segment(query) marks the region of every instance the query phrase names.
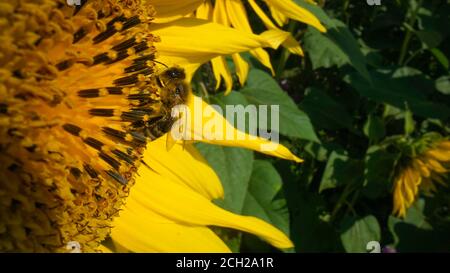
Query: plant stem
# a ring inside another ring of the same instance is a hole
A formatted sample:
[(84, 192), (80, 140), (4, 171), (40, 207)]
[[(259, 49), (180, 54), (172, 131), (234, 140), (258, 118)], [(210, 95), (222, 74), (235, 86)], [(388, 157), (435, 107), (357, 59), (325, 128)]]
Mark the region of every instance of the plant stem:
[(345, 16), (345, 21), (347, 25), (348, 25), (350, 17), (347, 11), (350, 3), (349, 0), (345, 0), (343, 3), (342, 10), (344, 18)]
[(200, 82), (200, 88), (202, 92), (203, 96), (204, 99), (209, 102), (209, 96), (206, 85), (205, 86), (204, 82)]
[(404, 63), (405, 66), (410, 62), (418, 55), (424, 51), (422, 47), (421, 49), (415, 51)]
[(348, 207), (347, 211), (351, 211), (355, 217), (357, 214), (354, 208), (354, 205), (359, 196), (360, 191), (356, 191), (352, 198), (350, 202), (347, 201), (346, 204)]
[(349, 196), (353, 189), (352, 188), (352, 183), (348, 183), (350, 184), (347, 184), (342, 193), (338, 201), (334, 207), (330, 217), (330, 222), (332, 222), (336, 216), (340, 209), (347, 201), (346, 201), (348, 196)]
[(277, 66), (276, 72), (276, 78), (279, 80), (281, 77), (284, 69), (286, 65), (288, 58), (289, 60), (290, 52), (285, 48), (283, 48), (282, 51), (279, 62)]
[(418, 12), (420, 9), (422, 5), (423, 0), (419, 0), (418, 4), (416, 8), (413, 12), (411, 16), (406, 24), (412, 27), (408, 28), (404, 39), (402, 45), (399, 57), (398, 62), (399, 65), (403, 65), (409, 46), (409, 44), (413, 34), (413, 29), (417, 19)]
[[(291, 54), (287, 48), (283, 47), (279, 61), (275, 73), (276, 71), (276, 78), (279, 79), (280, 79), (283, 72), (285, 68), (287, 62)], [(289, 23), (288, 29), (287, 31), (292, 34), (295, 29), (297, 25), (298, 24), (294, 21), (292, 19)]]

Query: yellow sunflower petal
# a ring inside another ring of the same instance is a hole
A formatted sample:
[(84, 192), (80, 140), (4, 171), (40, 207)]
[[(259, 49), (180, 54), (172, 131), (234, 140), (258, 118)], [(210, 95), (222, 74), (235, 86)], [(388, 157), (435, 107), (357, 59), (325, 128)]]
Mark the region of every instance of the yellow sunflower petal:
[(425, 177), (429, 177), (430, 176), (430, 172), (429, 170), (423, 162), (419, 159), (415, 159), (413, 162), (413, 167), (418, 170), (420, 171), (421, 175)]
[[(211, 1), (206, 1), (196, 10), (196, 17), (200, 19), (212, 20), (213, 22), (228, 26), (228, 21), (226, 14), (223, 10), (224, 2), (221, 1), (216, 3), (214, 10), (210, 2)], [(232, 76), (225, 58), (223, 57), (217, 57), (213, 59), (212, 58), (211, 62), (213, 69), (214, 76), (216, 81), (216, 90), (220, 87), (223, 78), (226, 88), (226, 93), (230, 93), (232, 89), (233, 81)]]
[[(247, 14), (244, 6), (241, 1), (227, 1), (226, 6), (230, 22), (234, 27), (238, 29), (249, 33), (253, 32), (248, 20)], [(272, 74), (275, 73), (271, 63), (270, 58), (267, 52), (264, 49), (261, 48), (250, 51), (250, 52), (254, 57), (258, 59), (259, 62), (271, 70)], [(243, 76), (239, 79), (244, 78)], [(242, 80), (241, 83), (242, 85)]]
[(216, 89), (218, 89), (223, 79), (225, 83), (226, 89), (226, 93), (227, 93), (231, 92), (233, 83), (233, 79), (226, 60), (224, 57), (217, 57), (213, 59), (212, 58), (211, 62), (213, 69), (214, 76), (216, 80)]
[(272, 7), (269, 7), (271, 14), (277, 24), (281, 27), (285, 25), (288, 21), (288, 18), (283, 14), (277, 10)]
[(426, 152), (425, 155), (433, 158), (439, 161), (450, 161), (450, 151), (445, 150), (441, 149), (433, 149)]
[(293, 38), (290, 34), (283, 44), (283, 47), (287, 48), (291, 53), (296, 55), (303, 56), (304, 56), (304, 52), (299, 43), (299, 42)]
[(414, 183), (410, 178), (409, 176), (405, 176), (401, 184), (401, 190), (405, 204), (408, 206), (413, 202), (414, 198), (414, 189), (411, 185), (415, 184)]
[(229, 25), (230, 27), (230, 23), (228, 19), (228, 13), (226, 9), (226, 1), (229, 1), (227, 0), (216, 0), (215, 3), (213, 14), (213, 22), (216, 22), (228, 27)]
[(157, 12), (154, 22), (159, 23), (164, 23), (176, 20), (185, 16), (191, 13), (197, 9), (201, 5), (203, 1), (201, 0), (146, 0), (153, 6)]
[(238, 75), (239, 83), (242, 85), (244, 85), (247, 79), (249, 71), (249, 64), (239, 55), (241, 54), (233, 54), (232, 56), (236, 71), (237, 77)]
[(430, 157), (426, 157), (423, 159), (425, 164), (428, 168), (429, 169), (435, 172), (442, 173), (446, 173), (447, 171), (438, 161)]
[(272, 48), (277, 49), (283, 44), (287, 41), (290, 36), (290, 33), (277, 29), (272, 29), (264, 32), (260, 35), (263, 39), (269, 43)]
[(237, 53), (250, 51), (258, 48), (272, 46), (260, 36), (244, 32), (215, 23), (196, 18), (183, 18), (170, 23), (160, 24), (151, 24), (150, 31), (154, 34), (163, 37), (161, 42), (155, 44), (160, 56), (158, 60), (169, 65), (177, 65), (186, 69), (190, 75), (200, 65), (216, 57), (229, 55)]
[(314, 15), (307, 10), (299, 6), (291, 0), (265, 0), (265, 2), (275, 10), (281, 13), (285, 16), (291, 19), (303, 22), (316, 28), (322, 32), (326, 32), (326, 29)]
[(275, 71), (271, 63), (270, 57), (266, 50), (260, 48), (258, 49), (257, 49), (250, 51), (250, 54), (257, 59), (258, 59), (259, 62), (266, 67), (271, 71), (272, 75), (275, 75)]
[(450, 142), (449, 140), (445, 140), (445, 141), (440, 142), (437, 147), (440, 149), (441, 149), (445, 150), (450, 151)]
[(268, 29), (274, 30), (279, 35), (284, 35), (284, 39), (282, 45), (290, 51), (291, 53), (302, 56), (304, 55), (304, 53), (298, 41), (296, 41), (292, 35), (288, 32), (283, 31), (273, 24), (269, 17), (265, 14), (263, 10), (258, 6), (254, 0), (249, 0), (249, 4)]
[(402, 175), (395, 181), (395, 185), (393, 197), (393, 214), (400, 216), (398, 217), (402, 217), (404, 216), (406, 211), (404, 202), (404, 198), (401, 190), (403, 182), (403, 175)]
[[(139, 205), (131, 199), (124, 208), (119, 217), (115, 219), (113, 228), (111, 234), (112, 239), (123, 247), (133, 252), (162, 252), (166, 253), (175, 252), (231, 252), (219, 237), (206, 227), (202, 226), (193, 226), (180, 224), (169, 220), (157, 214), (149, 212), (148, 210), (142, 210), (140, 205)], [(152, 202), (149, 198), (148, 202)]]
[[(187, 127), (186, 131), (190, 132), (192, 135), (190, 140), (198, 140), (203, 142), (225, 146), (242, 147), (250, 149), (273, 156), (298, 162), (302, 162), (302, 160), (290, 152), (287, 148), (282, 145), (260, 137), (252, 136), (238, 130), (231, 124), (219, 113), (211, 106), (198, 97), (193, 95), (191, 95), (188, 101), (188, 106), (193, 117)], [(207, 124), (212, 124), (211, 133), (207, 129)]]
[(228, 1), (224, 4), (226, 4), (226, 11), (229, 18), (230, 24), (234, 27), (240, 30), (242, 30), (251, 33), (253, 32), (248, 20), (248, 18), (246, 10), (242, 2), (240, 1)]
[(196, 11), (196, 17), (200, 19), (211, 20), (212, 20), (213, 13), (213, 9), (212, 5), (210, 1), (202, 1), (204, 2), (200, 5)]
[[(199, 152), (190, 144), (176, 144), (168, 151), (165, 144), (165, 136), (148, 144), (146, 151), (144, 153), (144, 162), (149, 165), (156, 172), (180, 184), (187, 186), (210, 200), (215, 199), (222, 198), (224, 193), (221, 183), (216, 174)], [(147, 168), (145, 165), (140, 168)]]
[[(286, 235), (271, 225), (257, 218), (253, 217), (237, 215), (220, 208), (199, 194), (167, 179), (146, 168), (140, 168), (140, 175), (127, 201), (132, 202), (136, 201), (132, 206), (140, 217), (136, 225), (141, 221), (146, 210), (155, 212), (183, 225), (206, 226), (212, 225), (236, 229), (251, 233), (260, 237), (276, 247), (281, 248), (292, 248), (292, 243)], [(126, 223), (131, 227), (135, 223)], [(153, 233), (148, 236), (155, 236)]]
[(278, 29), (277, 27), (265, 13), (254, 0), (248, 0), (248, 2), (253, 10), (262, 21), (266, 28), (271, 29)]

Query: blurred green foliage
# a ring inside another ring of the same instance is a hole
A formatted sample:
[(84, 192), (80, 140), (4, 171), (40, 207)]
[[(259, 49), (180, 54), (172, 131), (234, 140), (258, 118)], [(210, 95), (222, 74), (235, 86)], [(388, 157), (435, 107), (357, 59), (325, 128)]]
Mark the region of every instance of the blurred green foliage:
[[(367, 252), (366, 245), (369, 241), (379, 241), (382, 246), (389, 246), (399, 252), (450, 251), (450, 190), (441, 186), (433, 198), (422, 197), (409, 209), (405, 220), (392, 216), (392, 189), (395, 172), (405, 148), (401, 143), (407, 143), (432, 131), (448, 137), (450, 110), (450, 75), (449, 70), (450, 44), (450, 1), (434, 0), (411, 0), (381, 1), (382, 6), (370, 6), (364, 1), (337, 0), (333, 1), (319, 1), (319, 5), (313, 6), (302, 0), (295, 0), (296, 3), (310, 10), (326, 25), (328, 33), (321, 33), (313, 28), (294, 23), (287, 26), (302, 43), (306, 53), (305, 57), (290, 56), (286, 50), (271, 51), (272, 58), (277, 74), (274, 78), (254, 60), (246, 56), (253, 66), (246, 86), (236, 88), (228, 97), (212, 89), (210, 68), (206, 66), (196, 75), (195, 82), (207, 88), (204, 99), (217, 105), (280, 104), (280, 126), (281, 142), (306, 161), (301, 164), (275, 159), (243, 149), (219, 147), (203, 144), (197, 146), (218, 174), (225, 188), (225, 201), (219, 202), (221, 206), (238, 213), (256, 216), (271, 223), (290, 235), (298, 252)], [(234, 250), (246, 252), (277, 251), (253, 236), (218, 230)]]

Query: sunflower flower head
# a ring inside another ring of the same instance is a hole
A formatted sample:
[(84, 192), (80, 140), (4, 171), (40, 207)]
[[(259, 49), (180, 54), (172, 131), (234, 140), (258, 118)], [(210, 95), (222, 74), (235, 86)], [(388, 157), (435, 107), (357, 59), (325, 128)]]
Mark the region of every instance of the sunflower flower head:
[(167, 95), (163, 74), (184, 79), (182, 70), (172, 70), (159, 74), (154, 61), (156, 52), (153, 43), (159, 39), (146, 30), (153, 17), (153, 9), (136, 1), (84, 1), (83, 6), (71, 7), (64, 1), (6, 1), (1, 2), (0, 39), (0, 100), (1, 106), (0, 125), (0, 193), (1, 197), (0, 212), (0, 251), (16, 250), (27, 251), (55, 251), (63, 249), (68, 241), (78, 241), (86, 251), (92, 251), (109, 233), (111, 222), (127, 196), (147, 140), (155, 139), (165, 133), (170, 124), (165, 106), (175, 103)]
[[(190, 73), (186, 66), (196, 67), (214, 57), (260, 48), (266, 43), (258, 36), (193, 18), (183, 18), (171, 24), (154, 24), (158, 10), (163, 14), (173, 14), (173, 8), (185, 2), (175, 0), (168, 6), (166, 1), (114, 0), (96, 0), (82, 1), (80, 6), (68, 6), (65, 0), (3, 0), (0, 7), (0, 252), (67, 252), (72, 242), (79, 244), (83, 252), (101, 251), (101, 242), (109, 236), (131, 251), (230, 251), (225, 245), (207, 226), (211, 225), (234, 228), (253, 233), (280, 248), (290, 248), (292, 244), (285, 234), (265, 222), (253, 217), (236, 215), (214, 205), (210, 200), (223, 197), (223, 189), (216, 175), (191, 143), (185, 148), (177, 144), (171, 152), (167, 151), (162, 136), (169, 131), (174, 122), (170, 110), (177, 105), (188, 103), (189, 91), (187, 84)], [(261, 139), (251, 142), (215, 142), (219, 144), (257, 149), (259, 143), (268, 144), (268, 140)], [(283, 158), (301, 161), (281, 145), (276, 150), (266, 153)], [(230, 46), (226, 47), (220, 39), (202, 39), (215, 29)], [(199, 245), (181, 244), (186, 238), (201, 242)], [(179, 41), (197, 41), (198, 47)], [(167, 60), (174, 66), (166, 67)]]
[(400, 217), (404, 217), (408, 208), (415, 202), (420, 191), (427, 195), (431, 195), (437, 191), (436, 184), (447, 187), (447, 174), (450, 170), (450, 141), (445, 139), (439, 139), (431, 141), (425, 141), (418, 150), (418, 154), (408, 159), (407, 163), (401, 167), (394, 184), (394, 196), (393, 200), (394, 204), (393, 213)]

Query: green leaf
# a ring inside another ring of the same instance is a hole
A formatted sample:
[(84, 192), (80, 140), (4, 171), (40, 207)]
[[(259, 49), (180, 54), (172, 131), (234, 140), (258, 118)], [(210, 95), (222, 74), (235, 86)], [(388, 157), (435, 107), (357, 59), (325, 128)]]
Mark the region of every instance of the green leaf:
[(322, 33), (313, 27), (309, 26), (306, 34), (304, 38), (304, 46), (311, 59), (314, 69), (322, 67), (330, 68), (334, 65), (339, 67), (345, 64), (350, 64), (364, 77), (370, 81), (370, 76), (368, 72), (365, 57), (358, 42), (354, 37), (346, 25), (341, 21), (331, 18), (319, 7), (300, 0), (294, 1), (300, 6), (308, 10), (312, 13), (327, 27), (327, 33)]
[(280, 176), (272, 164), (267, 161), (259, 160), (255, 160), (247, 194), (244, 205), (243, 214), (255, 216), (272, 224), (281, 230), (286, 234), (289, 235), (289, 215), (286, 204), (286, 200), (283, 198), (276, 198), (282, 189), (282, 181)]
[(306, 97), (301, 101), (300, 108), (304, 110), (308, 115), (314, 124), (315, 128), (320, 129), (322, 128), (334, 130), (343, 128), (352, 129), (353, 118), (341, 104), (337, 102), (320, 89), (312, 87), (313, 88), (309, 88), (305, 91)]
[(447, 70), (449, 69), (450, 65), (449, 66), (449, 61), (445, 54), (440, 50), (436, 48), (434, 48), (430, 50), (431, 52), (443, 67)]
[[(408, 240), (408, 237), (411, 236), (410, 233), (421, 229), (428, 230), (432, 229), (431, 225), (427, 222), (425, 217), (423, 213), (425, 203), (423, 199), (418, 199), (409, 209), (408, 207), (405, 219), (401, 219), (394, 216), (389, 216), (388, 223), (388, 227), (393, 236), (394, 240), (394, 246), (397, 246), (402, 238), (402, 241)], [(407, 231), (401, 230), (403, 225), (403, 230), (406, 226)], [(412, 228), (413, 231), (409, 230)]]
[[(279, 86), (277, 82), (268, 74), (260, 70), (252, 69), (250, 72), (246, 87), (240, 91), (245, 97), (249, 104), (252, 104), (257, 106), (264, 105), (270, 106), (275, 105), (279, 105), (279, 132), (284, 135), (291, 137), (296, 137), (301, 139), (319, 142), (316, 134), (309, 118), (305, 113), (298, 109), (297, 105), (294, 102)], [(262, 129), (271, 129), (271, 125), (269, 123), (269, 128), (259, 128)], [(270, 121), (270, 113), (268, 119)]]
[(379, 146), (371, 146), (368, 150), (366, 154), (365, 160), (364, 181), (364, 186), (362, 190), (362, 193), (369, 198), (374, 199), (379, 197), (387, 193), (391, 189), (392, 185), (391, 180), (394, 174), (395, 168), (397, 162), (400, 157), (400, 153), (390, 153), (385, 149)]
[(321, 33), (312, 27), (308, 27), (307, 33), (304, 38), (304, 46), (312, 61), (314, 68), (325, 67), (330, 67), (335, 64), (339, 67), (347, 63), (351, 65), (366, 79), (370, 81), (370, 75), (367, 69), (367, 65), (364, 55), (358, 42), (354, 37), (351, 32), (345, 24), (339, 20), (330, 18), (323, 9), (316, 5), (312, 5), (302, 0), (294, 0), (298, 5), (306, 9), (316, 16), (325, 26), (327, 29), (327, 33)]
[(240, 250), (241, 245), (242, 241), (242, 232), (233, 229), (211, 226), (213, 227), (209, 227), (213, 232), (219, 236), (221, 240), (225, 242), (225, 243), (228, 247), (233, 253), (238, 253)]
[(317, 30), (311, 27), (307, 31), (304, 38), (304, 47), (312, 62), (313, 69), (317, 69), (322, 67), (329, 68), (335, 66), (341, 67), (345, 64), (349, 63), (349, 59), (347, 55), (328, 37)]
[(435, 85), (436, 89), (443, 94), (448, 95), (450, 95), (450, 76), (442, 76), (436, 80)]
[(253, 152), (240, 148), (218, 146), (202, 143), (197, 143), (196, 146), (200, 152), (205, 158), (209, 164), (215, 171), (219, 177), (224, 188), (225, 196), (225, 200), (218, 200), (217, 203), (224, 208), (232, 211), (236, 213), (241, 213), (244, 205), (247, 190), (252, 171), (253, 161)]
[[(427, 99), (427, 93), (428, 89), (422, 89), (419, 85), (427, 83), (422, 77), (415, 76), (396, 74), (396, 71), (391, 70), (387, 71), (375, 71), (371, 72), (372, 84), (355, 72), (344, 79), (350, 84), (362, 95), (375, 101), (388, 104), (404, 110), (410, 110), (415, 114), (423, 117), (438, 118), (444, 119), (450, 117), (450, 108), (443, 104), (431, 101)], [(430, 86), (426, 85), (424, 88)]]
[(335, 188), (359, 180), (362, 176), (363, 171), (362, 168), (363, 164), (360, 161), (349, 158), (344, 152), (333, 151), (330, 155), (327, 164), (323, 173), (322, 178), (319, 189), (320, 194), (323, 190)]
[(372, 241), (380, 242), (381, 238), (381, 232), (379, 224), (376, 218), (372, 215), (368, 215), (363, 218), (347, 217), (343, 219), (342, 226), (342, 230), (341, 237), (342, 243), (345, 249), (349, 253), (367, 253), (367, 244)]
[(443, 39), (440, 33), (436, 31), (432, 30), (419, 30), (421, 31), (416, 31), (415, 34), (417, 35), (424, 45), (425, 48), (434, 48), (439, 46)]
[(214, 103), (220, 105), (225, 114), (226, 106), (227, 105), (246, 105), (249, 103), (248, 102), (244, 95), (239, 92), (233, 91), (226, 95), (224, 93), (220, 93), (214, 96), (210, 97), (211, 104), (212, 103)]
[[(285, 161), (279, 161), (275, 164), (283, 180), (285, 197), (287, 201), (291, 217), (291, 238), (295, 245), (297, 252), (343, 252), (339, 236), (335, 229), (326, 219), (330, 217), (327, 213), (327, 204), (326, 199), (315, 191), (309, 191), (304, 182), (299, 180), (298, 176), (292, 168), (292, 163)], [(304, 171), (307, 166), (302, 165), (300, 170)]]
[(372, 114), (370, 115), (369, 115), (363, 129), (364, 133), (370, 140), (377, 141), (384, 137), (385, 135), (385, 129), (383, 120), (379, 117)]
[(404, 219), (396, 218), (398, 217), (391, 216), (389, 220), (389, 227), (393, 227), (398, 223), (403, 222), (401, 223), (406, 223), (414, 226), (420, 229), (431, 230), (432, 226), (427, 222), (426, 217), (424, 214), (425, 205), (425, 201), (421, 198), (416, 201), (411, 207), (407, 209), (406, 215)]
[(304, 46), (306, 51), (311, 59), (314, 69), (322, 67), (328, 68), (335, 65), (339, 67), (345, 64), (351, 64), (365, 79), (370, 80), (370, 76), (367, 67), (366, 61), (358, 43), (351, 33), (349, 29), (340, 21), (333, 19), (334, 25), (336, 27), (329, 28), (326, 34), (321, 33), (312, 27), (309, 26), (304, 38)]
[(450, 237), (448, 231), (448, 226), (439, 227), (431, 225), (428, 218), (425, 213), (426, 204), (424, 199), (418, 199), (407, 211), (405, 219), (400, 219), (393, 216), (390, 216), (388, 220), (388, 227), (394, 239), (394, 247), (400, 252), (444, 252), (448, 251), (448, 246), (450, 243)]
[(304, 147), (305, 151), (311, 155), (315, 160), (324, 162), (325, 161), (328, 159), (328, 149), (322, 145), (314, 142), (307, 142)]
[(450, 31), (448, 27), (448, 23), (450, 19), (450, 7), (448, 3), (441, 2), (443, 4), (437, 5), (431, 1), (422, 1), (422, 6), (419, 10), (420, 17), (419, 20), (420, 24), (419, 25), (421, 30), (426, 30), (438, 33), (442, 38), (446, 38), (450, 33)]

